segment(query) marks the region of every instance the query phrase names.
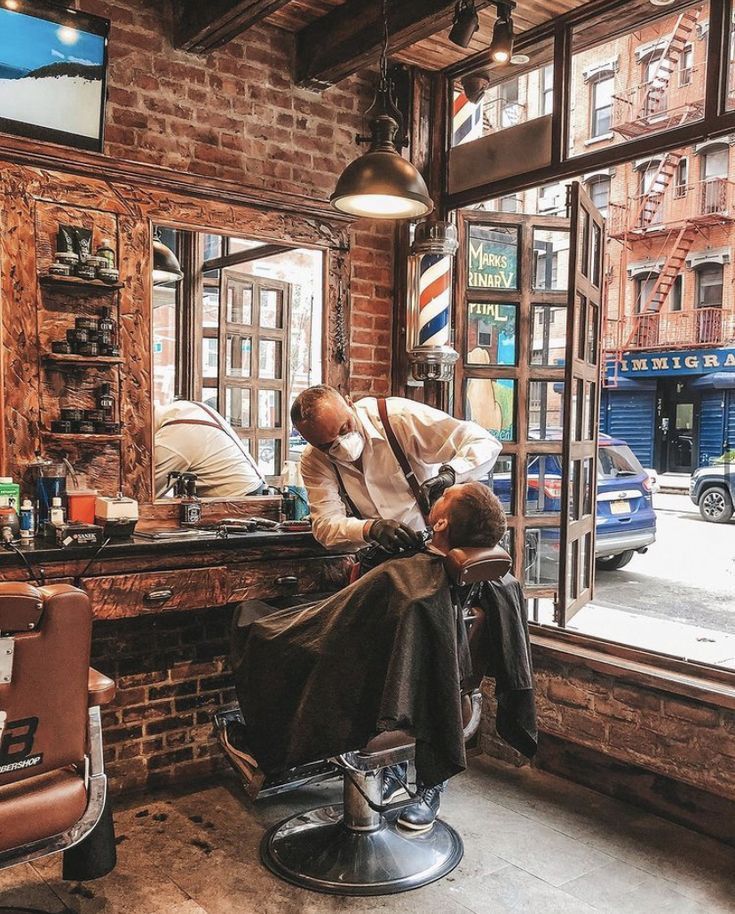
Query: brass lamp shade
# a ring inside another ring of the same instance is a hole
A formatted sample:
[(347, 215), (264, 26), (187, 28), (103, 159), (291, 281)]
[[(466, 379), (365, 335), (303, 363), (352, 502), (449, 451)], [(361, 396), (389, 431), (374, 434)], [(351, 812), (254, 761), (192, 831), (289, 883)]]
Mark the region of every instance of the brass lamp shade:
[(184, 275), (178, 260), (173, 251), (158, 238), (153, 238), (153, 285), (161, 285), (181, 281)]
[(354, 161), (344, 170), (330, 199), (333, 206), (339, 211), (357, 216), (378, 219), (414, 219), (432, 212), (433, 204), (424, 180), (416, 168), (394, 149), (372, 149)]

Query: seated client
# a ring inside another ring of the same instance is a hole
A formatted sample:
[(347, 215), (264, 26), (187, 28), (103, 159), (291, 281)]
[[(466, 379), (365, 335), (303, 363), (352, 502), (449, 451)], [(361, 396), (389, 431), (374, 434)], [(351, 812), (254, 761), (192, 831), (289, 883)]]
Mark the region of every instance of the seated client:
[[(465, 629), (452, 603), (442, 557), (454, 547), (495, 547), (506, 530), (505, 514), (496, 496), (482, 483), (474, 482), (450, 486), (432, 507), (429, 519), (432, 537), (426, 549), (390, 558), (338, 593), (321, 602), (280, 610), (253, 601), (241, 605), (233, 621), (232, 664), (245, 727), (226, 734), (231, 756), (233, 748), (269, 776), (295, 766), (359, 749), (380, 731), (406, 729), (416, 738), (415, 769), (423, 800), (429, 802), (428, 826), (432, 823), (438, 809), (441, 784), (466, 767), (461, 702), (461, 685), (472, 680)], [(508, 575), (501, 584), (508, 594), (505, 627), (517, 629), (510, 641), (517, 656), (506, 658), (503, 681), (508, 690), (532, 692), (528, 635), (520, 586)], [(518, 730), (527, 723), (528, 739), (517, 746), (522, 752), (535, 741), (535, 718), (526, 714)], [(488, 658), (498, 667), (498, 658), (489, 650)]]

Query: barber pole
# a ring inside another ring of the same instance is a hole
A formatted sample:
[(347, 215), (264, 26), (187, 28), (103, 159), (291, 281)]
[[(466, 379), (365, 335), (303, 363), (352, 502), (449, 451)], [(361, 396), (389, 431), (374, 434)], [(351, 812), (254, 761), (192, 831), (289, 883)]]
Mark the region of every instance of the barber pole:
[(472, 103), (463, 91), (457, 90), (454, 94), (453, 106), (452, 129), (453, 136), (452, 145), (455, 146), (483, 137), (482, 110), (482, 103)]
[(451, 380), (452, 366), (459, 356), (450, 345), (452, 268), (453, 258), (457, 248), (457, 233), (454, 225), (447, 222), (422, 222), (416, 226), (409, 267), (408, 351), (413, 377), (417, 380)]

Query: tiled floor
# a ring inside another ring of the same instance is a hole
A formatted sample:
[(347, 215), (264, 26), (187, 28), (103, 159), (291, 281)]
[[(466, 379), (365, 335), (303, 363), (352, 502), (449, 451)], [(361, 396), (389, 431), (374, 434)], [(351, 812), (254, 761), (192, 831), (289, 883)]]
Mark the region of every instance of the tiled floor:
[(274, 878), (259, 864), (258, 843), (265, 827), (293, 812), (336, 800), (336, 786), (328, 785), (261, 802), (251, 809), (242, 803), (237, 785), (230, 780), (183, 795), (155, 797), (148, 803), (135, 802), (117, 813), (119, 864), (113, 874), (94, 883), (65, 885), (60, 879), (60, 862), (54, 858), (0, 873), (0, 914), (70, 914), (320, 914), (324, 912), (415, 912), (419, 914), (594, 914), (601, 911), (617, 914), (735, 914), (735, 849), (553, 776), (525, 769), (517, 770), (484, 759), (474, 761), (470, 771), (452, 781), (443, 805), (443, 816), (463, 834), (466, 855), (458, 868), (440, 883), (403, 895), (371, 899), (334, 898), (294, 888)]

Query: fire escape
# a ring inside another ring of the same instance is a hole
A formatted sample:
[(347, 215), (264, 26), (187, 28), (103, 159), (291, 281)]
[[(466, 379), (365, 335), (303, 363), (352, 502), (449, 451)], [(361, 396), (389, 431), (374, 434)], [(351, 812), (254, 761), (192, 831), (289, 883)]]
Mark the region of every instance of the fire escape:
[[(613, 321), (606, 315), (603, 385), (617, 388), (623, 353), (659, 345), (661, 312), (701, 227), (728, 222), (729, 181), (719, 178), (701, 182), (694, 186), (681, 185), (673, 188), (682, 198), (691, 190), (696, 196), (696, 207), (686, 203), (686, 215), (674, 221), (667, 219), (663, 204), (684, 153), (678, 150), (663, 153), (654, 173), (647, 172), (637, 206), (610, 204), (608, 235), (623, 242), (619, 274), (618, 319)], [(699, 4), (681, 13), (648, 81), (615, 98), (613, 130), (627, 139), (668, 129), (701, 117), (703, 111), (703, 92), (670, 91), (672, 77), (679, 69), (681, 57), (690, 41), (703, 7)], [(631, 241), (659, 238), (664, 262), (652, 287), (629, 324), (625, 313), (627, 262)], [(676, 345), (676, 340), (664, 340), (668, 344)]]

